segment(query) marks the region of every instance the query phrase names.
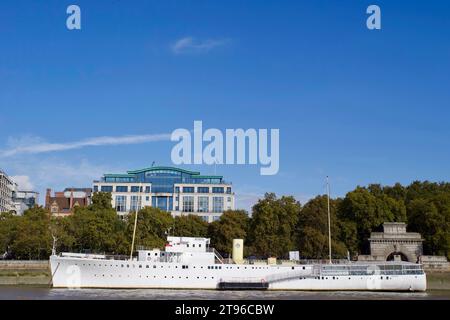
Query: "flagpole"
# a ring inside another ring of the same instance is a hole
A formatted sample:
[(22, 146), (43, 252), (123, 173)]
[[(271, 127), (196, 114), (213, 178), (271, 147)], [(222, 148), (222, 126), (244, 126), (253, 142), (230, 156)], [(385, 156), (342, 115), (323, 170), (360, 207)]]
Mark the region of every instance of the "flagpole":
[(329, 262), (331, 265), (332, 261), (331, 240), (331, 226), (330, 207), (330, 196), (329, 179), (327, 175), (326, 179), (327, 185), (327, 202), (328, 220), (328, 233), (329, 251)]
[(138, 197), (136, 206), (135, 217), (134, 225), (132, 242), (130, 256), (130, 260), (132, 260), (133, 251), (134, 249), (135, 237), (137, 225), (138, 208), (138, 204), (140, 203), (142, 183), (140, 183), (139, 186)]

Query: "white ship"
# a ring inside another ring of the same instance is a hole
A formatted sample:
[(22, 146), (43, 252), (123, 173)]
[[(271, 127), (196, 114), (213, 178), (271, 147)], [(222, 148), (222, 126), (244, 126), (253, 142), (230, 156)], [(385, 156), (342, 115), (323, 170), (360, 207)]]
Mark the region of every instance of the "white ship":
[(281, 265), (270, 259), (264, 264), (242, 263), (242, 242), (237, 241), (233, 254), (234, 261), (225, 262), (217, 252), (209, 246), (209, 238), (169, 237), (165, 250), (138, 250), (138, 257), (117, 257), (102, 255), (67, 253), (53, 254), (50, 258), (53, 286), (59, 288), (150, 288), (183, 289), (235, 289), (288, 290), (359, 290), (382, 291), (426, 291), (426, 276), (420, 264), (404, 262), (363, 263), (354, 262), (338, 263), (303, 263), (299, 261)]

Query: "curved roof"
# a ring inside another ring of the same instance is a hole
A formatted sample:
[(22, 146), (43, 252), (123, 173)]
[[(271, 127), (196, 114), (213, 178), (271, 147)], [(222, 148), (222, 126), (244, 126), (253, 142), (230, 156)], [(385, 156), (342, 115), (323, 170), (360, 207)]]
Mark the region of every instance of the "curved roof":
[(158, 166), (154, 167), (153, 167), (141, 169), (137, 170), (127, 171), (128, 174), (136, 174), (151, 171), (158, 171), (162, 170), (171, 171), (175, 171), (192, 175), (200, 175), (200, 172), (191, 171), (174, 167)]

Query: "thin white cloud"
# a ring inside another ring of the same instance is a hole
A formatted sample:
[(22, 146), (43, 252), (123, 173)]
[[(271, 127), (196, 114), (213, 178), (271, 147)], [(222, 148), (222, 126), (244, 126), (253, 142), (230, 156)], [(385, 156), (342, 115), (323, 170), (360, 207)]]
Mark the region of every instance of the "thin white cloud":
[(11, 178), (18, 186), (19, 190), (24, 191), (29, 191), (33, 190), (34, 186), (29, 176), (25, 175), (18, 175), (16, 176), (11, 176)]
[(23, 139), (10, 139), (8, 144), (11, 148), (3, 150), (0, 150), (0, 158), (10, 157), (22, 154), (35, 154), (69, 150), (82, 148), (92, 146), (119, 145), (130, 144), (136, 144), (159, 141), (170, 141), (170, 134), (152, 134), (150, 135), (132, 135), (113, 137), (109, 136), (95, 137), (85, 139), (73, 142), (59, 143), (51, 143), (42, 141), (40, 138), (32, 137), (33, 138), (27, 137)]
[[(125, 172), (125, 169), (120, 165), (104, 165), (92, 163), (86, 159), (69, 159), (63, 160), (59, 157), (54, 156), (45, 158), (32, 156), (26, 157), (5, 159), (4, 163), (10, 172), (20, 172), (21, 176), (26, 177), (24, 181), (30, 184), (26, 190), (32, 190), (40, 193), (39, 202), (44, 205), (45, 200), (45, 193), (47, 188), (51, 188), (54, 191), (61, 191), (68, 187), (92, 187), (93, 180), (98, 179), (105, 173), (110, 172)], [(19, 188), (22, 188), (19, 180), (15, 179), (18, 176), (12, 176), (13, 180), (19, 184)]]
[(177, 54), (190, 53), (205, 53), (217, 47), (228, 45), (231, 41), (228, 39), (215, 39), (197, 40), (192, 37), (185, 37), (180, 39), (179, 39), (172, 45), (172, 49), (173, 53)]

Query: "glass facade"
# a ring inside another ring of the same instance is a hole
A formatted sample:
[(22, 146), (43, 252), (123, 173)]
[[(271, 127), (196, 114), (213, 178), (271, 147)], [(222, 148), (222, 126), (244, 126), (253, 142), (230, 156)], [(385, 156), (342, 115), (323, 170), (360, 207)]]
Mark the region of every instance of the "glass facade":
[(183, 193), (194, 193), (194, 187), (183, 187)]
[(140, 210), (142, 206), (141, 205), (141, 199), (143, 199), (139, 196), (131, 196), (130, 211), (136, 211)]
[(199, 197), (198, 198), (198, 212), (208, 212), (209, 210), (209, 198), (206, 196), (201, 196)]
[(143, 190), (143, 188), (138, 186), (131, 186), (131, 192), (135, 193), (142, 192)]
[(198, 193), (209, 193), (209, 187), (198, 187), (197, 190)]
[(212, 189), (212, 193), (224, 193), (224, 187), (213, 187)]
[(116, 192), (128, 192), (128, 187), (126, 186), (116, 186)]
[(115, 207), (116, 211), (121, 212), (126, 212), (126, 196), (116, 196), (115, 203), (116, 204)]
[(126, 174), (106, 174), (102, 180), (102, 182), (113, 182), (118, 183), (122, 182), (137, 183), (152, 183), (152, 192), (157, 193), (174, 193), (174, 184), (219, 184), (223, 183), (223, 176), (203, 176), (198, 172), (189, 171), (170, 167), (153, 167), (135, 171), (130, 171)]
[(182, 211), (185, 212), (194, 212), (194, 197), (192, 196), (183, 196), (183, 202)]
[(219, 213), (223, 212), (224, 205), (224, 201), (223, 197), (213, 197), (213, 212), (215, 213)]
[(101, 181), (94, 181), (94, 190), (112, 193), (116, 210), (122, 214), (131, 211), (135, 211), (145, 206), (151, 206), (178, 215), (182, 212), (198, 214), (206, 220), (210, 221), (225, 209), (231, 209), (235, 206), (230, 184), (223, 181), (223, 176), (213, 176), (201, 175), (197, 172), (171, 167), (152, 167), (140, 170), (129, 171), (125, 174), (105, 174)]

